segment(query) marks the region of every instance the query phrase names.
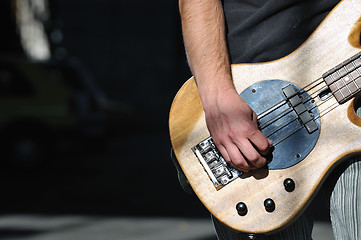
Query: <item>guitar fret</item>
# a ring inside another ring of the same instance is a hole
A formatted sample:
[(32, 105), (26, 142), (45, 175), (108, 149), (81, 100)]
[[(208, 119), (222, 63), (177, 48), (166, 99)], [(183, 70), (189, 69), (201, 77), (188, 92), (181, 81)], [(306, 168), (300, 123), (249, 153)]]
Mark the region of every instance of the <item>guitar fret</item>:
[[(357, 77), (356, 79), (352, 79), (352, 83), (355, 84), (356, 88), (360, 88), (360, 87), (357, 83), (357, 81), (356, 83)], [(359, 67), (358, 69), (357, 67), (355, 71), (357, 71), (357, 72), (361, 77), (360, 71)], [(360, 60), (360, 66), (361, 64), (361, 58)], [(356, 64), (355, 65), (358, 67)]]
[(331, 75), (333, 79), (333, 83), (334, 82), (338, 80), (343, 76), (339, 74), (337, 70), (336, 72), (335, 72)]
[(333, 92), (333, 94), (337, 101), (340, 102), (344, 99), (344, 97), (340, 91), (335, 91), (337, 92)]
[(340, 69), (339, 70), (340, 74), (343, 76), (347, 74), (347, 71), (345, 67), (344, 66)]
[(348, 84), (351, 90), (353, 90), (350, 92), (354, 93), (358, 92), (360, 89), (360, 88), (357, 83), (356, 80), (361, 76), (360, 72), (360, 68), (357, 67), (361, 66), (361, 59), (359, 57), (360, 62), (359, 63), (360, 65), (357, 65), (354, 61), (353, 63), (355, 66), (355, 70), (350, 74), (351, 76), (350, 83)]
[[(357, 67), (355, 71), (361, 76), (360, 68), (359, 67), (361, 66), (357, 66)], [(360, 60), (360, 65), (361, 63), (361, 58)]]
[(354, 66), (353, 62), (350, 63), (345, 66), (345, 67), (349, 73), (350, 72), (353, 71), (355, 68), (355, 64)]
[[(357, 93), (361, 90), (361, 89), (357, 87), (357, 85), (361, 85), (361, 77), (359, 76), (355, 79), (353, 79), (351, 83), (347, 84), (342, 87), (336, 87), (338, 88), (334, 91), (333, 92), (334, 96), (339, 103), (341, 104), (347, 101), (351, 98)], [(336, 86), (334, 83), (333, 88), (334, 89), (335, 89), (334, 86)]]
[(360, 75), (357, 71), (353, 71), (350, 75), (352, 78), (353, 79), (357, 79)]
[[(361, 86), (361, 77), (358, 77), (358, 78), (354, 80), (355, 84), (355, 85), (360, 86)], [(359, 86), (357, 90), (355, 93), (357, 93), (361, 91), (361, 89)]]
[[(361, 74), (360, 72), (360, 68), (356, 68), (354, 72), (352, 74), (351, 72), (351, 77), (352, 77), (350, 85), (352, 84), (356, 85), (354, 86), (354, 90), (353, 93), (357, 93), (360, 89), (360, 87), (359, 87), (361, 84), (359, 84), (358, 83), (359, 80), (359, 83), (361, 83), (360, 80), (361, 82), (360, 78)], [(361, 65), (361, 60), (360, 63)]]
[(352, 93), (352, 92), (350, 88), (350, 84), (349, 80), (352, 80), (347, 76), (346, 76), (342, 78), (343, 83), (344, 82), (347, 89), (349, 93), (350, 94), (346, 96), (350, 96)]
[[(357, 79), (354, 79), (353, 81), (357, 87), (358, 88), (360, 88), (361, 84), (360, 85), (357, 83)], [(358, 67), (356, 70), (359, 74), (361, 77), (361, 73)], [(360, 60), (359, 62), (360, 64), (359, 66), (361, 66), (361, 61), (361, 58), (357, 60)]]
[(342, 80), (347, 88), (349, 92), (349, 94), (347, 96), (351, 95), (353, 93), (351, 89), (350, 90), (350, 85), (352, 82), (352, 78), (350, 78), (347, 74), (346, 76), (342, 78)]
[(346, 84), (344, 80), (343, 79), (342, 77), (340, 80), (336, 82), (337, 85), (339, 89), (340, 89), (346, 86)]
[(361, 83), (361, 78), (360, 80), (361, 72), (361, 52), (340, 64), (335, 67), (324, 74), (323, 73), (323, 78), (325, 82), (329, 88), (332, 92), (337, 101), (341, 104), (347, 101), (351, 98), (358, 92), (360, 91)]
[(337, 88), (336, 83), (332, 83), (334, 84), (329, 85), (330, 90), (333, 92), (339, 91), (338, 90), (338, 86)]
[(357, 85), (355, 83), (353, 79), (348, 85), (349, 88), (352, 94), (356, 93), (359, 89)]
[(325, 77), (324, 78), (325, 83), (329, 86), (332, 84), (333, 84), (332, 78), (330, 74), (329, 76)]
[(349, 97), (351, 95), (351, 91), (349, 90), (347, 86), (340, 89), (340, 90), (342, 94), (345, 99)]
[(352, 80), (352, 84), (354, 85), (353, 88), (355, 89), (351, 89), (354, 91), (352, 93), (353, 97), (356, 93), (360, 92), (361, 88), (357, 86), (361, 85), (361, 79), (359, 75), (357, 78)]
[(360, 67), (361, 65), (361, 58), (359, 58), (355, 60), (354, 63), (356, 66), (356, 67)]

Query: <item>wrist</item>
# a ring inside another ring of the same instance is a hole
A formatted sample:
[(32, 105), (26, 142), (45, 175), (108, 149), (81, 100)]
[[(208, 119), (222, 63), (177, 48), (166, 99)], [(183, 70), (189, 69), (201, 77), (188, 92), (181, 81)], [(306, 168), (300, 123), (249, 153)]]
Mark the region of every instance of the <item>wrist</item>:
[(216, 81), (205, 86), (199, 86), (199, 92), (200, 96), (203, 106), (205, 112), (211, 111), (215, 110), (218, 106), (220, 102), (226, 98), (230, 97), (232, 95), (238, 95), (238, 94), (235, 88), (231, 79), (225, 80), (227, 79), (221, 79), (223, 80)]

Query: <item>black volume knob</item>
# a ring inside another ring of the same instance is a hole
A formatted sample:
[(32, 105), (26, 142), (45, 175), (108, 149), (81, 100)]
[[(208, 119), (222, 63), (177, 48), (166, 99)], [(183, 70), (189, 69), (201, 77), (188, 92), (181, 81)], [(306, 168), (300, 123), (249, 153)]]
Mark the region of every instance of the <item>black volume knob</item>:
[(248, 211), (246, 204), (242, 202), (240, 202), (236, 205), (236, 209), (239, 215), (242, 216), (246, 215)]
[(285, 189), (287, 192), (291, 192), (294, 191), (295, 187), (295, 182), (292, 180), (294, 179), (288, 178), (286, 179), (285, 179), (283, 184), (284, 184)]
[(267, 212), (273, 212), (275, 209), (275, 202), (270, 198), (266, 199), (264, 202), (264, 206)]

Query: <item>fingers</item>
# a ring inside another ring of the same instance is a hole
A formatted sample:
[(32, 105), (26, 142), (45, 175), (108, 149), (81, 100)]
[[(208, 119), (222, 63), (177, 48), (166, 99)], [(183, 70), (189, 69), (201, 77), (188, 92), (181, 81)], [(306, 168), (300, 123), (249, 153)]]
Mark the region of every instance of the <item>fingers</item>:
[(248, 172), (249, 170), (253, 170), (257, 168), (257, 167), (250, 162), (242, 153), (239, 148), (234, 144), (230, 143), (227, 147), (227, 153), (230, 159), (229, 160), (230, 163), (236, 168), (242, 171)]
[(253, 134), (249, 136), (249, 139), (250, 141), (258, 151), (261, 155), (265, 156), (269, 152), (271, 147), (272, 147), (272, 141), (266, 138), (261, 131), (257, 129)]
[(250, 141), (245, 140), (237, 146), (240, 152), (242, 152), (243, 155), (248, 164), (255, 168), (259, 168), (263, 167), (266, 163), (266, 159), (260, 154)]
[(263, 134), (258, 128), (257, 116), (255, 112), (253, 112), (252, 120), (254, 124), (254, 125), (257, 129), (249, 136), (250, 141), (251, 141), (262, 155), (266, 155), (269, 151), (273, 144), (273, 142), (269, 139), (266, 138)]
[(259, 168), (264, 166), (267, 160), (258, 153), (258, 152), (248, 140), (247, 140), (240, 144), (241, 143), (236, 144), (232, 142), (229, 142), (223, 145), (217, 144), (218, 148), (225, 160), (238, 169), (245, 172)]
[(232, 94), (221, 95), (218, 100), (209, 107), (205, 113), (207, 127), (217, 147), (227, 162), (228, 162), (238, 169), (243, 171), (247, 171), (262, 167), (266, 162), (265, 156), (269, 151), (272, 144), (261, 132), (258, 128), (257, 121), (257, 116), (255, 113), (239, 95), (235, 90)]
[(269, 152), (272, 145), (272, 141), (268, 139), (257, 129), (247, 138), (243, 138), (239, 137), (236, 139), (229, 138), (223, 142), (219, 142), (215, 141), (217, 146), (225, 160), (231, 164), (236, 168), (242, 171), (248, 172), (248, 171), (263, 167), (266, 163), (266, 159), (264, 156)]

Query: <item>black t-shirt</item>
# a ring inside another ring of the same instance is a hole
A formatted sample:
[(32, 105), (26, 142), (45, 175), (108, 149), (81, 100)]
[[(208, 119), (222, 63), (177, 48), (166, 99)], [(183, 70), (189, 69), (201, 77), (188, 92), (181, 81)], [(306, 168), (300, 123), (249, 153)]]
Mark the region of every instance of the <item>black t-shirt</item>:
[(304, 42), (321, 22), (334, 6), (335, 7), (339, 0), (223, 0), (223, 5), (225, 14), (227, 42), (230, 54), (231, 63), (254, 62), (262, 62), (277, 59), (286, 55), (294, 50)]

